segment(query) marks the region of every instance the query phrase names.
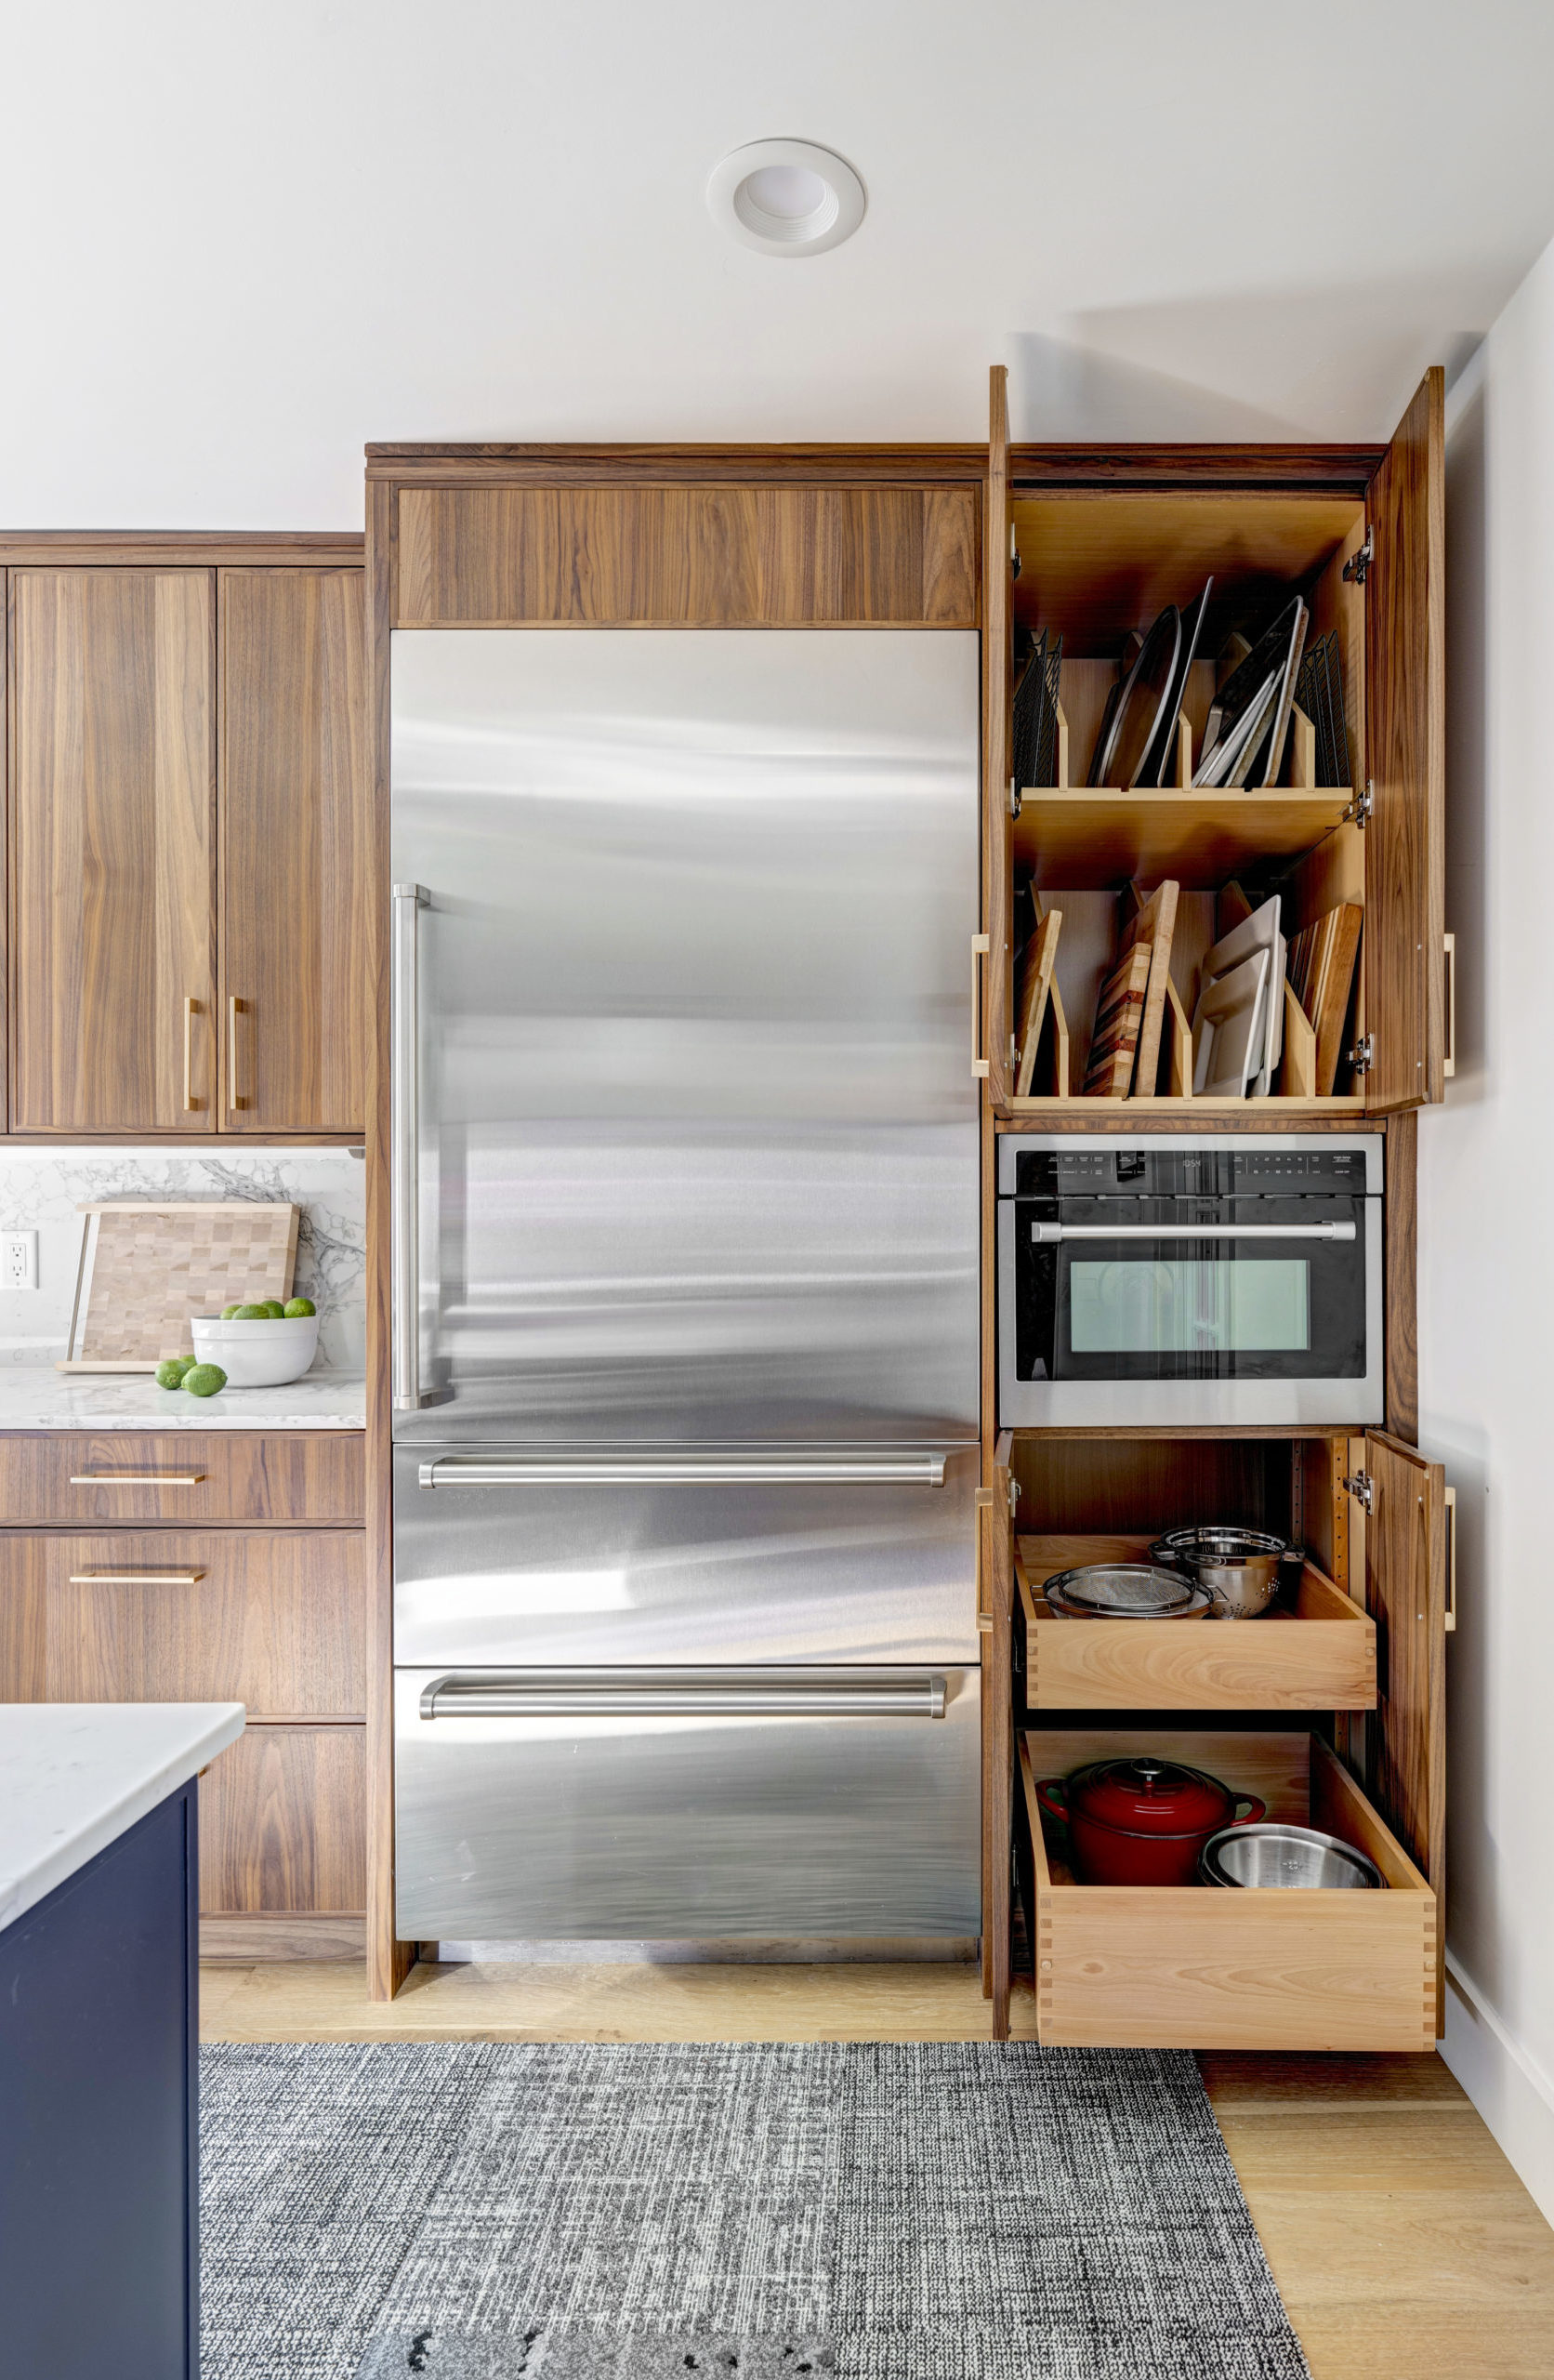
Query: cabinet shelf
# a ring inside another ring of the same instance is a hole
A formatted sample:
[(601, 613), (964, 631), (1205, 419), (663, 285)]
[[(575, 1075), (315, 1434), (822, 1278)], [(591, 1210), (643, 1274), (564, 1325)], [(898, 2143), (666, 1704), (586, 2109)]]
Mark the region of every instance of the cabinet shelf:
[(1120, 887), (1134, 879), (1149, 884), (1172, 877), (1186, 890), (1215, 890), (1238, 874), (1271, 860), (1294, 859), (1312, 849), (1342, 825), (1356, 798), (1350, 788), (1305, 790), (1284, 788), (1234, 792), (1178, 788), (1141, 790), (1034, 788), (1023, 792), (1012, 832), (1014, 859), (1042, 889)]

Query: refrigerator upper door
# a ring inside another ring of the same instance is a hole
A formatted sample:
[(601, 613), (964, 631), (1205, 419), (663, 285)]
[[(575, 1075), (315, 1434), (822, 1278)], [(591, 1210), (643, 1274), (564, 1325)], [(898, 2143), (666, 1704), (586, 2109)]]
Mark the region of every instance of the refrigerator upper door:
[(440, 1407), (396, 1416), (396, 1435), (419, 1443), (967, 1439), (978, 1427), (978, 1144), (970, 946), (978, 926), (978, 640), (955, 631), (495, 631), (397, 632), (392, 650), (393, 876), (428, 895), (402, 907), (416, 975), (415, 1102), (399, 1101), (416, 1130), (412, 1250), (419, 1265), (417, 1372)]

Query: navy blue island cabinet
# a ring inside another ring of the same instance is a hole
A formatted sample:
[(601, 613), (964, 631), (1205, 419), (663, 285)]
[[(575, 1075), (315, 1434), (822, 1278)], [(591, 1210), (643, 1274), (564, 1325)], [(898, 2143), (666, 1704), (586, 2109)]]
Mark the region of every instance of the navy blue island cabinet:
[(192, 1778), (158, 1803), (0, 1934), (0, 2364), (28, 2380), (193, 2380), (199, 2366), (197, 2096), (198, 2024), (197, 1789)]

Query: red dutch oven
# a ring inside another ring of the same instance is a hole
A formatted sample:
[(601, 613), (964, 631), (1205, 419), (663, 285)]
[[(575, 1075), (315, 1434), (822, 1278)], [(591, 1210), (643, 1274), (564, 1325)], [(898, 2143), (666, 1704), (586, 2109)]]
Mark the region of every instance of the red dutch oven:
[(1073, 1867), (1082, 1883), (1101, 1885), (1189, 1885), (1198, 1883), (1198, 1855), (1212, 1835), (1231, 1826), (1256, 1823), (1265, 1816), (1265, 1803), (1252, 1795), (1236, 1795), (1208, 1774), (1161, 1759), (1141, 1756), (1103, 1762), (1074, 1772), (1070, 1778), (1043, 1779), (1035, 1788), (1042, 1808), (1067, 1827)]

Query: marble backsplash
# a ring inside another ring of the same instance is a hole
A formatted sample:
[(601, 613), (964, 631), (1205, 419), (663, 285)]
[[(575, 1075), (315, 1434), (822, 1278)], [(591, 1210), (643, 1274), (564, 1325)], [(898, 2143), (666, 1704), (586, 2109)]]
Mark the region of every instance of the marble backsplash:
[(364, 1359), (364, 1167), (345, 1149), (165, 1154), (152, 1150), (57, 1151), (34, 1147), (0, 1149), (0, 1233), (35, 1229), (38, 1234), (38, 1287), (17, 1291), (0, 1280), (0, 1365), (53, 1365), (65, 1355), (85, 1219), (76, 1210), (82, 1202), (120, 1199), (290, 1200), (301, 1207), (294, 1292), (313, 1299), (321, 1321), (317, 1366), (360, 1370)]

